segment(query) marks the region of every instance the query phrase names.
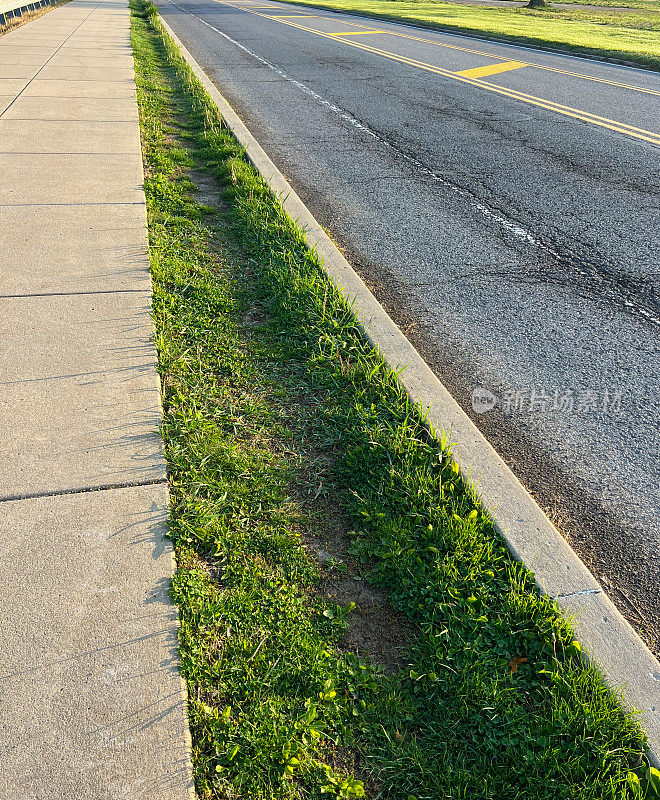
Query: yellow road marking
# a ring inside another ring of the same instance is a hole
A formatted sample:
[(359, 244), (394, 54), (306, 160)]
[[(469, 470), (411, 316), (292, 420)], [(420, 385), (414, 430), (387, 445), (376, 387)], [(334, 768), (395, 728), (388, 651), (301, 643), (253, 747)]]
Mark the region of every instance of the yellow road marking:
[[(483, 81), (477, 78), (473, 78), (407, 57), (398, 55), (369, 45), (347, 40), (288, 21), (282, 21), (283, 24), (335, 41), (341, 41), (344, 45), (353, 47), (411, 66), (474, 86), (557, 113), (624, 134), (660, 146), (660, 135), (646, 130), (570, 107)], [(268, 15), (242, 7), (246, 11), (266, 19), (279, 19)], [(219, 4), (238, 7), (227, 0), (211, 0)]]
[[(561, 105), (550, 101), (483, 81), (479, 79), (468, 78), (441, 68), (388, 52), (372, 46), (327, 36), (320, 32), (305, 28), (294, 23), (284, 22), (288, 25), (339, 41), (348, 46), (354, 47), (412, 66), (475, 86), (558, 113), (616, 131), (655, 144), (660, 144), (660, 135), (623, 123), (594, 115), (588, 112)], [(214, 2), (221, 2), (224, 0), (214, 0)]]
[[(259, 15), (266, 18), (273, 19), (286, 19), (306, 17), (313, 17), (318, 16), (313, 14), (296, 14), (294, 15)], [(307, 30), (312, 30), (311, 28)]]
[(365, 31), (339, 32), (328, 32), (328, 36), (349, 36), (364, 35), (379, 34), (386, 33), (385, 31), (377, 30), (369, 30)]
[[(579, 73), (526, 61), (526, 65), (534, 68), (598, 83), (656, 96), (660, 96), (660, 91)], [(390, 35), (440, 47), (478, 55), (494, 59), (501, 58), (495, 54), (454, 45), (394, 31), (385, 31)], [(366, 27), (366, 26), (342, 21), (342, 23), (356, 27)], [(336, 21), (335, 18), (319, 16), (323, 19)]]
[[(531, 62), (526, 62), (526, 65), (539, 69), (581, 79), (613, 86), (656, 96), (660, 96), (660, 91), (645, 88), (575, 72), (560, 69), (538, 64)], [(450, 49), (495, 59), (501, 58), (490, 53), (473, 49), (427, 39), (423, 37), (419, 37), (392, 31), (386, 31), (390, 35), (407, 39), (447, 49)], [(323, 19), (337, 21), (330, 17), (319, 17)], [(354, 25), (356, 24), (346, 22), (342, 24), (349, 24)]]
[[(588, 75), (551, 67), (526, 61), (526, 65), (534, 68), (600, 83), (656, 96), (660, 96), (660, 91), (654, 90)], [(498, 60), (501, 57), (486, 52), (454, 45), (394, 31), (384, 31), (389, 35), (407, 39), (439, 47), (478, 55)], [(368, 26), (342, 21), (343, 24), (364, 28)], [(334, 17), (318, 16), (322, 19), (336, 21)]]
[(454, 74), (475, 78), (485, 77), (527, 66), (527, 64), (523, 62), (513, 61), (503, 62), (482, 67), (458, 71)]

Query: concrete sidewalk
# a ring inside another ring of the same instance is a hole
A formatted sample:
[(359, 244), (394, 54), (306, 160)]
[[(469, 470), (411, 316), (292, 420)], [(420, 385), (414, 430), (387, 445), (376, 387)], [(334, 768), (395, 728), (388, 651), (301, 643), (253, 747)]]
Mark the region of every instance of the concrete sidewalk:
[(2, 635), (0, 666), (0, 793), (2, 800), (176, 800), (193, 797), (184, 695), (176, 658), (177, 615), (166, 594), (173, 565), (171, 545), (164, 538), (168, 498), (164, 460), (157, 430), (161, 412), (150, 316), (151, 286), (148, 265), (141, 153), (127, 3), (119, 0), (75, 0), (0, 37), (0, 418), (0, 628)]

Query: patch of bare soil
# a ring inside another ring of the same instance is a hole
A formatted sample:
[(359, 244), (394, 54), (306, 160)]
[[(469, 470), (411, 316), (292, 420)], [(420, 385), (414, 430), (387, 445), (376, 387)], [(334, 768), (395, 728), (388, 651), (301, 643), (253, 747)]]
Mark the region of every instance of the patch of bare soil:
[(214, 177), (202, 171), (191, 169), (187, 174), (190, 179), (196, 186), (195, 199), (200, 204), (220, 210), (226, 209), (227, 205), (221, 194), (217, 183)]
[(355, 608), (348, 616), (349, 627), (346, 636), (347, 650), (366, 657), (389, 673), (398, 672), (406, 666), (406, 652), (411, 636), (411, 624), (405, 616), (395, 610), (388, 601), (386, 593), (371, 586), (361, 573), (360, 566), (350, 554), (350, 527), (338, 505), (331, 500), (326, 500), (314, 515), (319, 521), (318, 527), (303, 534), (307, 548), (321, 564), (323, 592), (335, 602), (344, 607), (350, 603), (355, 603)]
[(268, 316), (261, 306), (256, 304), (245, 313), (241, 321), (242, 326), (247, 329), (258, 327), (264, 324), (268, 321)]

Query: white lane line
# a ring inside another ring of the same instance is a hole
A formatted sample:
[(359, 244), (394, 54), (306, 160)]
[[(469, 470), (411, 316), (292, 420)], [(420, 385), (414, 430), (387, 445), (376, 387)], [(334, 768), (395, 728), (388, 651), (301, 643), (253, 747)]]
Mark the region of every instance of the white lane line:
[(272, 63), (255, 53), (245, 46), (197, 15), (171, 0), (166, 0), (173, 6), (196, 19), (238, 48), (314, 99), (321, 105), (355, 128), (363, 132), (413, 165), (436, 182), (467, 199), (475, 206), (478, 211), (507, 230), (520, 240), (538, 247), (548, 252), (548, 248), (530, 232), (523, 227), (502, 216), (479, 201), (469, 191), (447, 181), (414, 157), (395, 148), (378, 134), (355, 118), (350, 113), (324, 98), (305, 84), (297, 80)]

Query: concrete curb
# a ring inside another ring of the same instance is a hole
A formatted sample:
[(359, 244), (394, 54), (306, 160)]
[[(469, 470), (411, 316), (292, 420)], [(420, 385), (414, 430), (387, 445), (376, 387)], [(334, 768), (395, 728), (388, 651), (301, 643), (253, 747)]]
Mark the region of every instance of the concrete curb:
[(539, 590), (556, 600), (565, 613), (574, 620), (575, 631), (589, 657), (601, 667), (611, 686), (625, 689), (624, 704), (641, 712), (639, 719), (649, 739), (649, 759), (654, 766), (660, 765), (660, 664), (605, 594), (594, 577), (547, 518), (541, 509), (409, 342), (331, 240), (237, 115), (162, 17), (161, 24), (217, 107), (223, 119), (291, 218), (303, 229), (308, 247), (317, 252), (329, 277), (351, 303), (361, 326), (390, 368), (397, 371), (404, 367), (398, 378), (414, 403), (428, 411), (428, 422), (438, 431), (445, 431), (453, 445), (452, 452), (463, 476), (472, 482), (484, 506), (491, 511), (497, 531), (504, 539), (512, 555), (533, 570)]

